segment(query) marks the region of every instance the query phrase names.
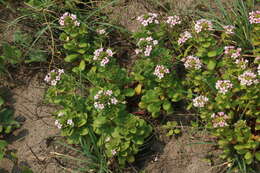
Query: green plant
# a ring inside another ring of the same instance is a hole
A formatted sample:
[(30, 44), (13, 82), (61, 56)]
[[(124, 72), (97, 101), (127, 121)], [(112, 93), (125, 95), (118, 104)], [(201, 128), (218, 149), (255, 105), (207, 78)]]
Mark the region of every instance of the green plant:
[(164, 125), (161, 127), (165, 129), (169, 132), (167, 132), (166, 136), (178, 135), (182, 132), (181, 131), (178, 127), (177, 128), (178, 124), (176, 121), (169, 121)]
[[(4, 134), (8, 134), (9, 133), (15, 128), (19, 127), (19, 123), (13, 119), (13, 111), (5, 106), (3, 98), (0, 95), (0, 135)], [(4, 157), (5, 153), (5, 148), (7, 145), (7, 143), (4, 139), (0, 139), (0, 160)]]

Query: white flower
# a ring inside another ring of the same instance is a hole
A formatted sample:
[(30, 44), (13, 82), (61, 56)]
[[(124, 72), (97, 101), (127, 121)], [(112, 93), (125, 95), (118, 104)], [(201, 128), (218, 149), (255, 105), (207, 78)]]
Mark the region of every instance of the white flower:
[(187, 57), (182, 59), (182, 60), (184, 63), (185, 68), (188, 69), (194, 69), (199, 70), (202, 66), (202, 64), (199, 58), (194, 56), (189, 56)]
[(200, 108), (204, 107), (209, 100), (207, 97), (203, 96), (199, 96), (193, 99), (193, 104), (195, 107), (199, 107)]
[(74, 124), (72, 119), (68, 119), (67, 122), (67, 124), (72, 126)]
[(105, 139), (105, 142), (109, 142), (111, 139), (112, 138), (108, 137)]
[(59, 114), (58, 112), (58, 117), (60, 117), (64, 116), (64, 112), (60, 112)]
[(214, 128), (219, 127), (224, 127), (229, 125), (226, 123), (226, 121), (228, 118), (228, 116), (223, 112), (219, 112), (215, 114), (214, 112), (211, 116), (211, 117), (213, 120), (212, 119), (213, 126)]
[(106, 34), (106, 30), (104, 29), (101, 29), (97, 30), (97, 33), (101, 35), (102, 35)]
[(241, 59), (236, 59), (235, 64), (236, 64), (242, 69), (246, 69), (248, 62), (248, 60), (247, 59), (239, 58)]
[(205, 19), (201, 19), (197, 21), (196, 20), (195, 27), (195, 32), (198, 33), (199, 33), (203, 30), (213, 30), (213, 25), (211, 21)]
[(159, 78), (160, 79), (162, 79), (163, 78), (165, 74), (170, 73), (169, 69), (168, 69), (162, 65), (157, 65), (153, 74)]
[(222, 27), (225, 29), (225, 33), (229, 35), (232, 34), (234, 34), (234, 31), (235, 27), (231, 25), (227, 25)]
[(61, 16), (59, 20), (59, 24), (62, 26), (65, 26), (65, 22), (66, 18), (70, 18), (71, 21), (72, 19), (74, 26), (79, 26), (80, 24), (81, 23), (77, 21), (77, 16), (73, 14), (71, 14), (67, 12), (66, 12), (62, 15), (64, 16)]
[(157, 18), (158, 16), (158, 14), (154, 13), (149, 13), (146, 15), (142, 15), (138, 17), (137, 16), (137, 21), (138, 21), (144, 26), (148, 26), (148, 25), (153, 23), (155, 24), (159, 24), (159, 22)]
[(110, 98), (112, 99), (110, 100), (113, 105), (114, 103), (114, 105), (118, 103), (118, 100), (117, 99), (113, 97), (114, 98)]
[(240, 48), (235, 49), (235, 47), (233, 46), (225, 46), (224, 48), (225, 52), (223, 52), (227, 55), (230, 55), (231, 57), (231, 58), (235, 59), (239, 57), (241, 54), (242, 49)]
[(227, 80), (218, 80), (216, 84), (216, 89), (220, 92), (218, 93), (226, 94), (230, 88), (231, 89), (233, 87), (233, 83), (232, 85), (231, 81)]
[(114, 149), (111, 151), (113, 156), (116, 155), (117, 151)]
[(107, 90), (105, 93), (106, 95), (111, 96), (113, 94), (112, 90)]
[(260, 11), (253, 11), (249, 13), (249, 22), (252, 24), (259, 24), (260, 22)]
[(178, 24), (181, 24), (181, 21), (179, 16), (175, 15), (173, 16), (168, 16), (166, 22), (166, 23), (170, 25), (170, 27), (172, 27)]
[(61, 129), (62, 128), (62, 124), (57, 120), (55, 120), (55, 127), (56, 125), (58, 129)]
[(110, 60), (106, 57), (104, 57), (100, 63), (100, 65), (104, 67)]
[(241, 85), (245, 86), (249, 86), (253, 84), (257, 84), (259, 81), (260, 80), (256, 79), (257, 75), (256, 77), (256, 74), (255, 74), (249, 70), (247, 71), (246, 71), (238, 77), (238, 81), (239, 80)]
[(190, 32), (186, 31), (185, 32), (180, 34), (180, 38), (178, 40), (178, 44), (180, 45), (186, 42), (188, 39), (192, 38), (192, 36)]

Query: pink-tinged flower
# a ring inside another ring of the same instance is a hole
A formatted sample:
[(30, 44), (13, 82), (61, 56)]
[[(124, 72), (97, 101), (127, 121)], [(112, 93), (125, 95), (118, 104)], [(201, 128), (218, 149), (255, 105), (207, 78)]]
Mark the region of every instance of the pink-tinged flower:
[(193, 106), (201, 108), (205, 106), (209, 100), (207, 97), (203, 96), (199, 96), (193, 99)]
[(111, 152), (113, 156), (117, 154), (117, 152), (114, 148)]
[(60, 117), (64, 116), (64, 112), (60, 112), (59, 114), (58, 112), (58, 117)]
[(63, 69), (60, 69), (56, 70), (51, 70), (51, 72), (50, 72), (45, 76), (44, 81), (49, 84), (53, 86), (57, 85), (58, 81), (62, 80), (61, 79), (61, 75), (65, 72), (64, 71)]
[(114, 53), (113, 53), (111, 49), (107, 49), (106, 51), (108, 55), (108, 56), (112, 57)]
[(105, 57), (101, 60), (100, 65), (100, 66), (104, 67), (105, 65), (109, 63), (110, 60), (106, 57)]
[(154, 13), (149, 13), (146, 15), (142, 15), (138, 17), (137, 16), (137, 21), (138, 21), (144, 26), (148, 26), (150, 24), (159, 24), (159, 22), (157, 18), (158, 18), (158, 14)]
[(135, 49), (135, 52), (137, 55), (143, 51), (140, 49)]
[(249, 70), (247, 71), (246, 71), (238, 77), (238, 81), (239, 80), (241, 85), (246, 86), (250, 86), (254, 84), (256, 84), (260, 81), (257, 79), (257, 75), (252, 72)]
[(195, 27), (195, 31), (196, 33), (200, 33), (202, 30), (206, 30), (210, 31), (213, 30), (213, 25), (211, 21), (205, 19), (201, 19), (197, 21), (196, 20)]
[(253, 11), (249, 13), (249, 22), (252, 24), (259, 24), (260, 22), (260, 11)]
[(236, 28), (232, 25), (225, 25), (227, 26), (223, 26), (223, 27), (225, 31), (225, 33), (229, 35), (234, 34), (234, 29)]
[(218, 80), (216, 84), (216, 89), (220, 92), (218, 93), (225, 94), (226, 94), (230, 88), (231, 89), (233, 86), (233, 85), (230, 80)]
[(188, 39), (192, 38), (192, 36), (190, 32), (186, 31), (180, 34), (180, 38), (178, 40), (178, 44), (180, 45), (185, 43)]
[(169, 69), (168, 69), (162, 65), (157, 65), (153, 74), (159, 78), (160, 79), (162, 79), (165, 75), (166, 74), (170, 73)]
[(105, 95), (111, 96), (113, 94), (112, 90), (107, 90), (105, 93)]
[(242, 49), (240, 48), (235, 49), (235, 47), (233, 46), (225, 46), (224, 49), (225, 51), (223, 52), (227, 55), (231, 56), (231, 58), (235, 59), (239, 57), (241, 54)]
[(170, 27), (172, 27), (178, 24), (181, 24), (181, 21), (179, 16), (175, 15), (173, 16), (168, 16), (166, 22), (166, 23), (170, 25)]
[(181, 61), (185, 62), (184, 63), (185, 68), (188, 69), (194, 69), (198, 70), (202, 67), (202, 63), (198, 57), (193, 56), (189, 56), (187, 57), (182, 59)]
[(111, 139), (111, 137), (107, 137), (105, 140), (105, 142), (109, 142)]
[(106, 34), (106, 30), (104, 29), (101, 29), (97, 30), (97, 33), (100, 35), (105, 35)]
[(94, 51), (94, 55), (93, 60), (96, 61), (100, 62), (100, 66), (104, 67), (105, 65), (109, 63), (110, 59), (107, 57), (112, 57), (114, 53), (113, 53), (111, 49), (109, 49), (105, 50), (104, 48), (100, 48)]
[(67, 122), (68, 125), (72, 126), (74, 124), (72, 119), (68, 119)]
[(152, 50), (152, 46), (151, 45), (147, 45), (145, 50), (144, 53), (145, 56), (150, 56)]
[(55, 126), (59, 129), (63, 128), (62, 127), (62, 124), (57, 120), (55, 120)]
[(247, 59), (241, 58), (240, 59), (236, 59), (235, 64), (236, 64), (242, 69), (246, 69), (247, 66), (249, 61)]
[(115, 104), (114, 105), (118, 103), (118, 100), (114, 97), (112, 98), (111, 98), (110, 102), (111, 100), (111, 104)]
[(217, 113), (213, 113), (211, 116), (214, 129), (215, 128), (219, 127), (223, 127), (228, 126), (228, 125), (226, 121), (228, 119), (229, 119), (227, 115), (223, 112), (219, 112)]
[(67, 19), (71, 20), (74, 25), (75, 26), (79, 26), (80, 24), (81, 23), (77, 21), (77, 16), (73, 14), (71, 14), (67, 12), (66, 12), (62, 15), (64, 16), (61, 16), (59, 20), (59, 24), (62, 26), (64, 26), (67, 24), (65, 23)]
[(94, 105), (95, 108), (99, 110), (103, 110), (105, 108), (104, 104), (98, 103), (100, 102), (95, 102)]

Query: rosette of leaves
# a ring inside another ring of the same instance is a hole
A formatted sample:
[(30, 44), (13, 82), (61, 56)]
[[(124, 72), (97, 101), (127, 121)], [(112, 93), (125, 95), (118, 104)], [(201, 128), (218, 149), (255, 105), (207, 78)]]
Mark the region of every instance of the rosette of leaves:
[(64, 42), (63, 46), (66, 51), (66, 56), (64, 60), (66, 62), (72, 63), (73, 62), (77, 62), (79, 63), (77, 67), (74, 67), (73, 71), (75, 72), (84, 71), (86, 67), (86, 62), (88, 62), (91, 60), (94, 50), (100, 46), (105, 40), (101, 39), (98, 35), (89, 31), (87, 26), (83, 23), (79, 26), (69, 25), (65, 26), (64, 31), (60, 36), (60, 40)]
[(130, 77), (128, 76), (127, 71), (125, 68), (122, 68), (113, 61), (113, 57), (112, 59), (111, 62), (104, 67), (98, 66), (94, 66), (87, 72), (86, 77), (93, 85), (103, 87), (107, 86), (107, 83), (118, 86), (118, 87), (122, 88), (126, 85), (130, 83), (132, 81)]
[(157, 117), (164, 111), (168, 114), (172, 112), (173, 111), (173, 107), (171, 102), (170, 101), (169, 97), (165, 94), (163, 89), (159, 88), (156, 88), (152, 90), (147, 90), (143, 96), (142, 96), (140, 104), (139, 102), (139, 107), (143, 109), (146, 109), (151, 113), (152, 117), (156, 118)]
[(259, 137), (253, 135), (251, 131), (252, 129), (248, 126), (244, 120), (238, 120), (234, 125), (234, 127), (230, 127), (222, 128), (217, 129), (215, 133), (220, 138), (218, 142), (219, 146), (223, 149), (223, 153), (221, 154), (221, 158), (229, 159), (227, 160), (234, 163), (235, 159), (234, 155), (238, 155), (241, 159), (245, 160), (246, 164), (252, 164), (253, 162), (260, 161), (260, 153), (259, 148), (260, 142)]
[(132, 114), (129, 114), (125, 112), (125, 113), (120, 116), (114, 120), (114, 124), (113, 126), (109, 126), (107, 131), (102, 136), (99, 141), (99, 145), (104, 145), (106, 154), (109, 158), (113, 157), (117, 157), (118, 160), (120, 165), (124, 166), (126, 162), (130, 162), (131, 163), (135, 161), (134, 155), (138, 153), (140, 147), (144, 144), (145, 140), (150, 134), (152, 130), (151, 126), (147, 124), (144, 120), (137, 117)]

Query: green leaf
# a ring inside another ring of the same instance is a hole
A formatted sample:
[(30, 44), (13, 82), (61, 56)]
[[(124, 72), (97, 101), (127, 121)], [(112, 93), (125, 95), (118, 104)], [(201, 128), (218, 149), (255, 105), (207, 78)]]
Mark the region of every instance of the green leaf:
[(252, 159), (253, 156), (249, 150), (245, 155), (244, 158), (247, 160)]
[(86, 43), (80, 43), (79, 46), (80, 48), (84, 48), (88, 46), (88, 44)]
[(159, 112), (161, 107), (159, 106), (161, 105), (159, 105), (155, 103), (156, 104), (152, 104), (148, 105), (148, 108), (147, 106), (148, 111), (154, 113)]
[(171, 103), (169, 101), (165, 101), (163, 104), (163, 108), (165, 111), (169, 111), (172, 107)]
[(76, 60), (79, 55), (80, 54), (71, 54), (67, 56), (66, 56), (65, 60), (64, 58), (65, 62), (72, 62)]
[(1, 107), (4, 103), (4, 100), (0, 97), (0, 105)]
[(216, 65), (216, 61), (212, 60), (210, 60), (207, 65), (207, 68), (210, 70), (214, 70)]
[(80, 72), (81, 71), (85, 70), (86, 65), (84, 60), (81, 60), (79, 67)]
[(134, 162), (135, 160), (134, 156), (132, 155), (131, 155), (127, 157), (127, 161), (130, 163)]
[(217, 51), (215, 50), (213, 51), (209, 51), (207, 55), (209, 57), (215, 57), (217, 55)]
[(127, 88), (125, 91), (125, 94), (123, 95), (130, 97), (134, 96), (135, 94), (135, 90), (131, 88)]
[(260, 161), (260, 152), (256, 152), (255, 154), (255, 158), (259, 161)]
[(85, 128), (81, 130), (80, 135), (82, 136), (87, 135), (89, 131), (88, 132), (88, 128)]

